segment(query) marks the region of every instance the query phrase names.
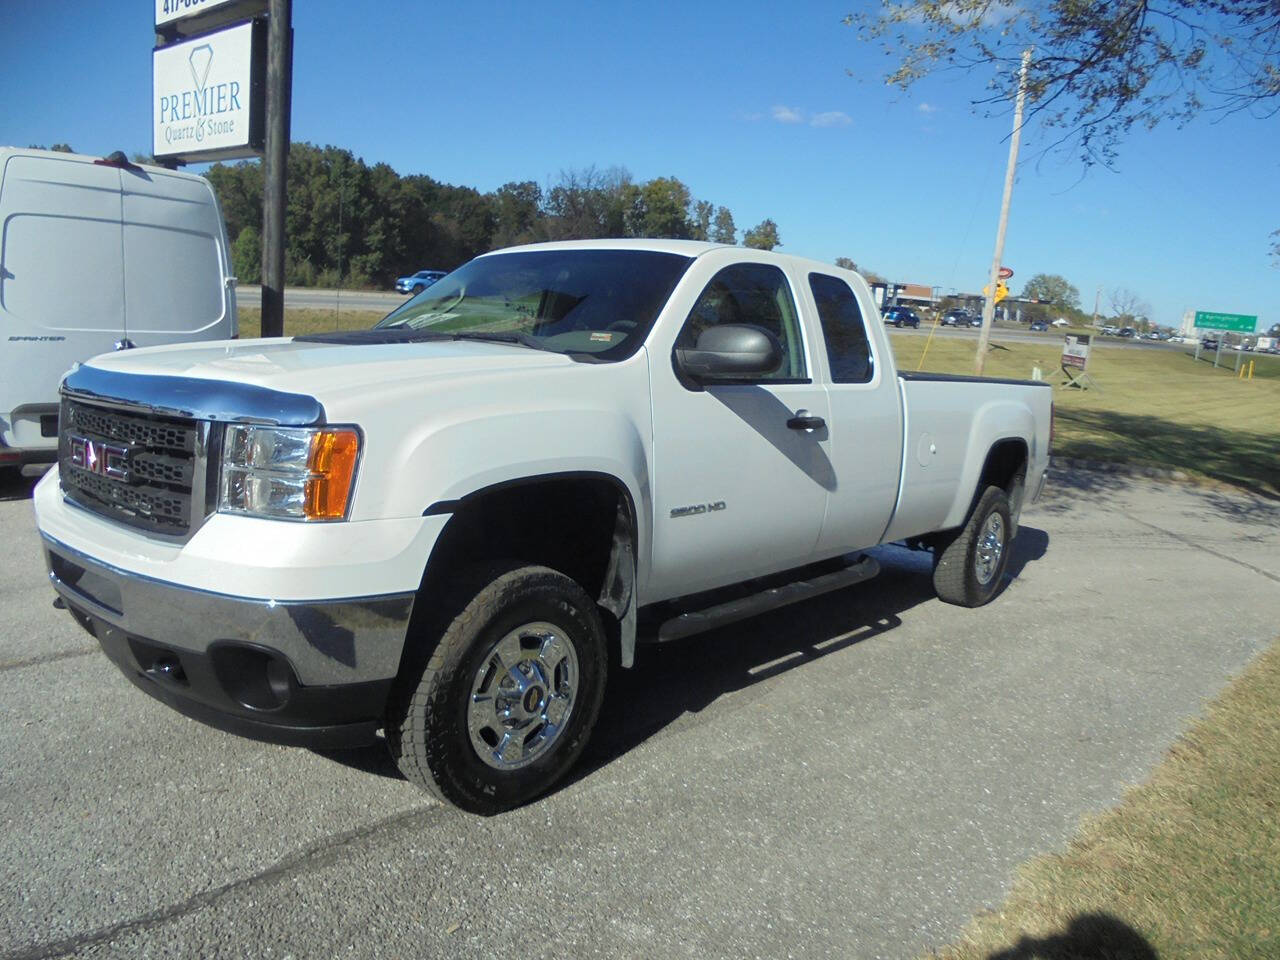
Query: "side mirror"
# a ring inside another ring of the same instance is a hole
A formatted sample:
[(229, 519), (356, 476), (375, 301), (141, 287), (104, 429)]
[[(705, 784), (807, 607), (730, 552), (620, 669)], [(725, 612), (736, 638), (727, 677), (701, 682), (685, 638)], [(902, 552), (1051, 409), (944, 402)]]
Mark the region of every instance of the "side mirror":
[(678, 371), (698, 382), (726, 379), (741, 379), (775, 372), (782, 364), (782, 350), (778, 339), (772, 334), (758, 327), (745, 325), (725, 324), (708, 328), (699, 335), (694, 349), (676, 349), (674, 356)]

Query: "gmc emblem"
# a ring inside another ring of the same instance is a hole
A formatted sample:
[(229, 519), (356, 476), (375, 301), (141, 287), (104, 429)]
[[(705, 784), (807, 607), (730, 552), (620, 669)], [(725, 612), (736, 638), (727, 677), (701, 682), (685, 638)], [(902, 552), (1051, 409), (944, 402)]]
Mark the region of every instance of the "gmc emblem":
[(69, 438), (72, 465), (87, 472), (123, 482), (129, 482), (131, 475), (129, 468), (129, 461), (132, 451), (127, 447), (116, 446), (73, 435)]

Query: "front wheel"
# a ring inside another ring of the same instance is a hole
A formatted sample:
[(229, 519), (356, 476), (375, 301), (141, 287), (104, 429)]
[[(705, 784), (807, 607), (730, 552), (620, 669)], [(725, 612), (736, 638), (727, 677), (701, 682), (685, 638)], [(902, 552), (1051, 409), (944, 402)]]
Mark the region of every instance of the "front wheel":
[(388, 711), (386, 734), (393, 757), (408, 780), (470, 813), (493, 814), (533, 800), (557, 782), (581, 755), (598, 716), (607, 677), (607, 654), (604, 630), (594, 603), (574, 580), (549, 568), (509, 564), (477, 572), (454, 587), (455, 607), (463, 607), (445, 629), (425, 666), (402, 679)]
[(967, 607), (977, 607), (989, 602), (998, 590), (1008, 564), (1012, 538), (1014, 534), (1009, 499), (1005, 491), (997, 486), (989, 486), (984, 491), (965, 525), (957, 531), (938, 537), (935, 547), (933, 581), (938, 597), (946, 602)]

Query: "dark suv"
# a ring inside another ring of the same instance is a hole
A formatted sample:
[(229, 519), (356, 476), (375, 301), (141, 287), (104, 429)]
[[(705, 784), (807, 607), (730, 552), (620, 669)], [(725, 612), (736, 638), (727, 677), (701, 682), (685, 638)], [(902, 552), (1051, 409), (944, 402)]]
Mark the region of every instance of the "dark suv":
[(882, 318), (885, 324), (891, 323), (898, 328), (906, 326), (919, 329), (920, 323), (920, 317), (909, 308), (902, 306), (887, 306), (882, 313)]

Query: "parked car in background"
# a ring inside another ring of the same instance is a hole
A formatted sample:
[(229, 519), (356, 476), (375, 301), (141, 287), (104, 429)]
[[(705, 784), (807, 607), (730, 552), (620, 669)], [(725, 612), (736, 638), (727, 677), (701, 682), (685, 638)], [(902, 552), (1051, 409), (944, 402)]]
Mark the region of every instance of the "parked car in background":
[(395, 289), (399, 292), (417, 294), (446, 275), (446, 271), (432, 270), (421, 270), (409, 276), (398, 278), (395, 283)]
[(1059, 318), (1052, 321), (1051, 325), (1055, 327), (1064, 327), (1069, 325), (1069, 321), (1064, 318)]
[(100, 354), (158, 345), (235, 338), (239, 334), (235, 284), (222, 213), (209, 182), (200, 176), (132, 163), (120, 152), (104, 157), (3, 146), (0, 150), (0, 253), (0, 328), (5, 332), (0, 350), (0, 469), (55, 461), (58, 450), (58, 384), (64, 374), (76, 364)]
[(1034, 321), (1029, 325), (1029, 330), (1033, 332), (1042, 332), (1048, 330), (1048, 324), (1043, 321)]
[(914, 328), (919, 328), (921, 322), (919, 316), (909, 308), (900, 305), (886, 307), (882, 314), (883, 323), (891, 323), (896, 327), (901, 328), (907, 326)]
[(1134, 328), (1125, 326), (1119, 330), (1116, 335), (1122, 338), (1132, 339), (1137, 337), (1137, 332)]
[(1120, 328), (1110, 325), (1102, 327), (1101, 332), (1104, 336), (1118, 336)]

